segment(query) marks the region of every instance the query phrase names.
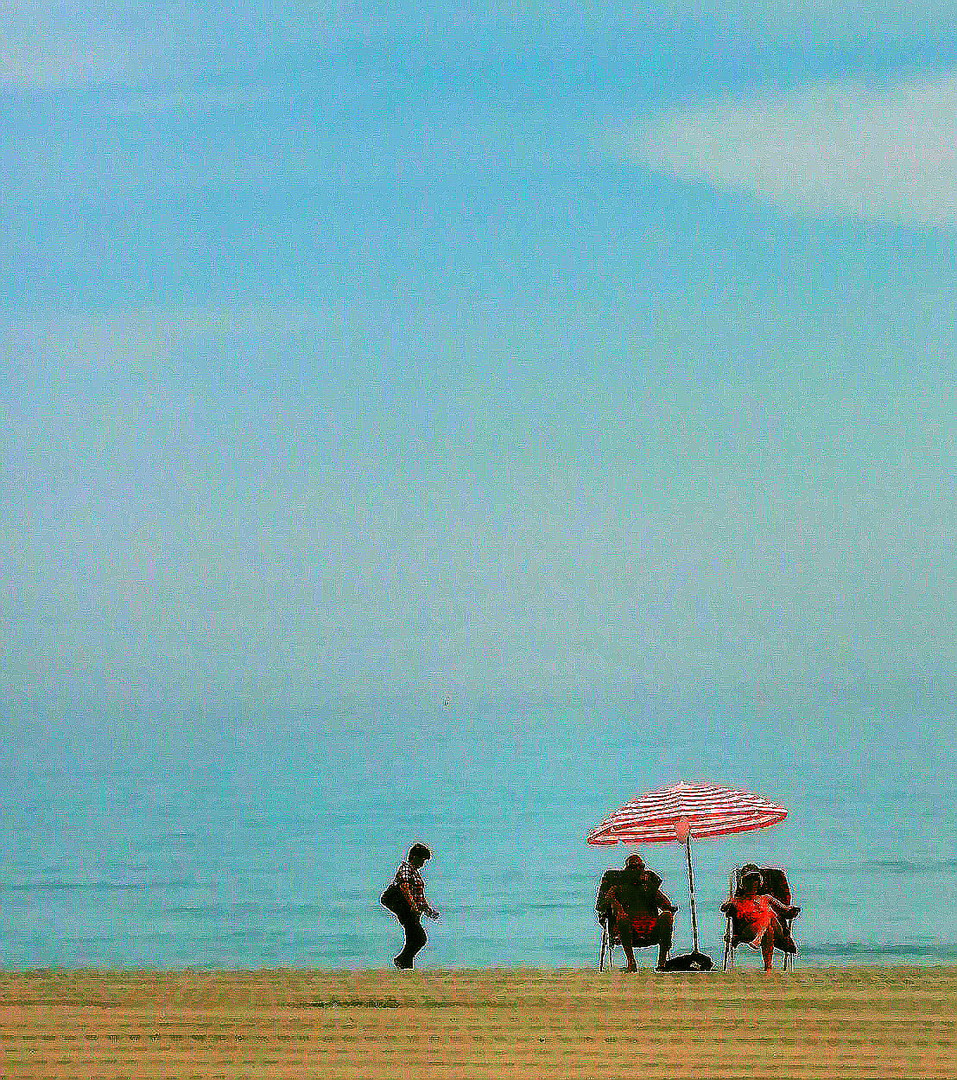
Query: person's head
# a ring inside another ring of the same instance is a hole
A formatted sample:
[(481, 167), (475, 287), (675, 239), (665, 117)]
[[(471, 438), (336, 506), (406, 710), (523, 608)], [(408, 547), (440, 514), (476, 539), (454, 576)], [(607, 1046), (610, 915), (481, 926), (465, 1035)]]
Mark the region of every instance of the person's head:
[(749, 894), (758, 892), (762, 885), (762, 874), (756, 869), (746, 871), (741, 878), (741, 888), (742, 892)]
[(644, 862), (642, 858), (639, 854), (635, 853), (628, 856), (624, 865), (626, 869), (636, 871), (644, 871)]
[(414, 843), (410, 849), (408, 855), (408, 861), (414, 868), (420, 868), (425, 862), (431, 858), (431, 850), (423, 844), (419, 843)]

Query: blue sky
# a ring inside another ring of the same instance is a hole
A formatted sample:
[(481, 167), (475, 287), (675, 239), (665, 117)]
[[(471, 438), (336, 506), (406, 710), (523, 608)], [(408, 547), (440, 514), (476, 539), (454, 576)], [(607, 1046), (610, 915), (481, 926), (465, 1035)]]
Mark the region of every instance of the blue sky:
[(621, 709), (650, 696), (814, 715), (825, 733), (853, 699), (874, 717), (920, 712), (944, 734), (951, 729), (955, 628), (955, 281), (957, 73), (952, 5), (851, 5), (838, 17), (825, 4), (662, 7), (656, 13), (476, 9), (467, 19), (448, 4), (412, 10), (400, 3), (376, 7), (97, 7), (96, 12), (15, 5), (3, 31), (0, 322), (7, 445), (3, 507), (5, 713), (12, 729), (101, 721), (174, 724), (208, 713), (280, 716), (349, 708), (440, 711), (446, 703), (610, 701)]

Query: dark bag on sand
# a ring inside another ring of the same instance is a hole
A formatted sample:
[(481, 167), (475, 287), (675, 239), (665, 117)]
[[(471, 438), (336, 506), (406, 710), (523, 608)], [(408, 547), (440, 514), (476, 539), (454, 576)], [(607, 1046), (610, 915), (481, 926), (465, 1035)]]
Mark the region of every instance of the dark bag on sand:
[(707, 955), (697, 951), (673, 957), (665, 962), (664, 971), (710, 971), (714, 965), (713, 960)]
[(380, 898), (380, 903), (387, 909), (395, 914), (404, 913), (408, 912), (410, 906), (408, 900), (405, 895), (397, 884), (394, 882), (389, 885)]

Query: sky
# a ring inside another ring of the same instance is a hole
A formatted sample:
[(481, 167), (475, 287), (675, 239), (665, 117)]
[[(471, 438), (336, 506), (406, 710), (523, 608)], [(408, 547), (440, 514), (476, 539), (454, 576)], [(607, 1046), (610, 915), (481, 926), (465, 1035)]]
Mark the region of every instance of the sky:
[(628, 7), (407, 4), (43, 5), (10, 0), (0, 17), (0, 218), (0, 385), (5, 443), (2, 500), (2, 729), (22, 740), (124, 724), (154, 735), (231, 716), (283, 720), (422, 712), (599, 703), (624, 711), (643, 701), (813, 716), (822, 738), (862, 715), (892, 727), (901, 715), (921, 716), (939, 753), (952, 751), (955, 654), (957, 165), (957, 4), (705, 3)]

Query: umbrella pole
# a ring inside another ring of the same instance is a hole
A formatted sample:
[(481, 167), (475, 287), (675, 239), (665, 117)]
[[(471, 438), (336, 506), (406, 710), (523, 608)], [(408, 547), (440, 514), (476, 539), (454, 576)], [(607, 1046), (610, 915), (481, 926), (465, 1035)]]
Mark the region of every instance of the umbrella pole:
[(693, 933), (693, 951), (698, 953), (698, 931), (696, 917), (695, 893), (693, 868), (692, 864), (690, 842), (690, 833), (686, 841), (686, 852), (689, 884), (691, 913)]

